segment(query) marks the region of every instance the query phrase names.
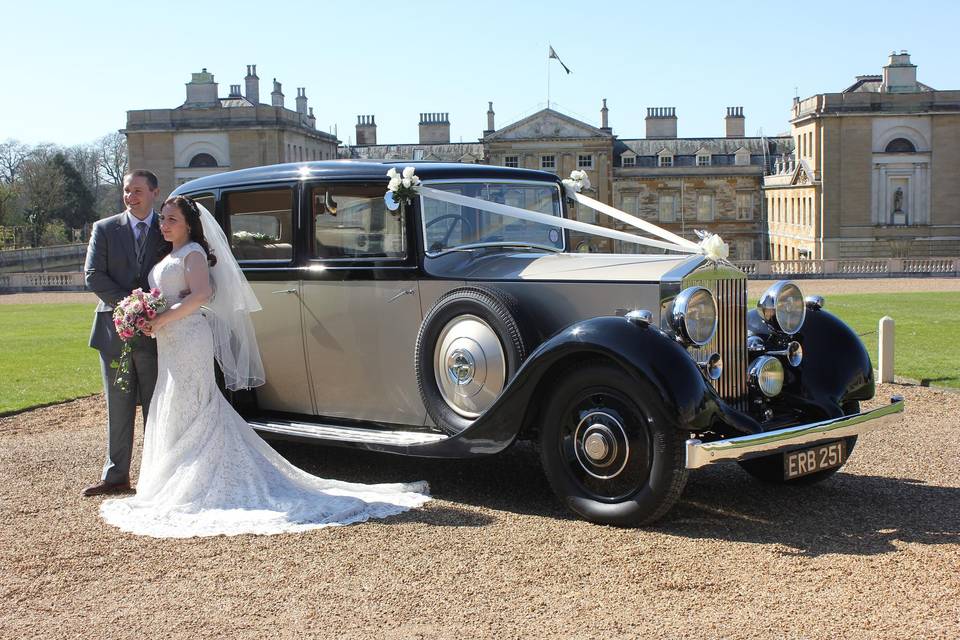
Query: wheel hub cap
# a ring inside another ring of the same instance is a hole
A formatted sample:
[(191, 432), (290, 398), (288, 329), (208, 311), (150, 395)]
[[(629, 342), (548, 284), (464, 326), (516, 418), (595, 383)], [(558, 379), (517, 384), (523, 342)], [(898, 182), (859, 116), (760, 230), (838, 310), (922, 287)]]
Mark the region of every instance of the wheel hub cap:
[(492, 327), (478, 316), (466, 314), (455, 318), (446, 325), (438, 337), (434, 353), (434, 368), (437, 385), (444, 400), (454, 411), (467, 418), (476, 418), (492, 405), (504, 387), (506, 375), (506, 357), (500, 341)]
[(620, 474), (627, 465), (630, 452), (628, 438), (624, 427), (615, 415), (602, 411), (593, 411), (583, 416), (575, 429), (574, 438), (574, 450), (578, 464), (590, 475), (599, 479), (611, 479)]

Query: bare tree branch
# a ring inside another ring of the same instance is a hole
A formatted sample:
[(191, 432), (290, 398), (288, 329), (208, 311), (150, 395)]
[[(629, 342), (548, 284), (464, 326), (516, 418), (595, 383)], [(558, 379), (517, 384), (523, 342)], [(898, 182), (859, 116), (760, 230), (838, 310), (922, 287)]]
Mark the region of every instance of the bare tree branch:
[(126, 138), (124, 134), (118, 132), (114, 132), (97, 139), (96, 145), (100, 170), (107, 182), (118, 186), (122, 185), (124, 175), (128, 167), (128, 155)]

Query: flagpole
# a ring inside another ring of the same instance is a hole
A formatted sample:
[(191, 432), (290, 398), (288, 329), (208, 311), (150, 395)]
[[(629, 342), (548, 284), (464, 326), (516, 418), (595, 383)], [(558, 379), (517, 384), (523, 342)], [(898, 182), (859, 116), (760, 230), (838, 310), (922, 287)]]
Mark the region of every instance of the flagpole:
[(550, 62), (550, 58), (548, 55), (547, 62), (547, 109), (551, 108), (550, 107), (550, 71), (551, 67)]

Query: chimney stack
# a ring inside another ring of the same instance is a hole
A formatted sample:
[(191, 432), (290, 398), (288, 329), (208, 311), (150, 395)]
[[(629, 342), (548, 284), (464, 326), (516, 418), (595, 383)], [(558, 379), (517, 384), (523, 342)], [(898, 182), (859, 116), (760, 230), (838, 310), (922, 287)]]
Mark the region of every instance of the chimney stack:
[(207, 72), (207, 68), (203, 68), (200, 73), (192, 73), (192, 81), (186, 84), (186, 99), (184, 107), (201, 108), (206, 108), (218, 105), (218, 87), (214, 80), (213, 74)]
[(448, 113), (444, 112), (442, 113), (421, 113), (419, 125), (419, 144), (446, 144), (450, 142), (450, 125)]
[(309, 127), (315, 129), (316, 127), (316, 119), (313, 112), (313, 108), (310, 106), (307, 119)]
[(727, 138), (736, 138), (745, 136), (745, 118), (743, 114), (743, 107), (727, 107), (725, 119), (725, 129)]
[(306, 117), (308, 112), (307, 101), (307, 97), (305, 92), (305, 88), (302, 87), (297, 89), (298, 92), (296, 100), (296, 111), (302, 116)]
[(910, 62), (910, 55), (905, 49), (899, 52), (892, 51), (887, 65), (883, 67), (883, 80), (881, 86), (881, 92), (898, 93), (909, 93), (918, 91), (917, 77), (917, 67)]
[(284, 108), (284, 95), (281, 88), (281, 83), (274, 78), (273, 81), (273, 90), (271, 94), (272, 106), (277, 107)]
[(612, 131), (609, 126), (608, 117), (608, 110), (605, 97), (603, 100), (602, 98), (601, 121), (601, 130), (608, 132)]
[(495, 113), (492, 106), (492, 101), (488, 102), (487, 121), (487, 129), (483, 133), (484, 136), (491, 134), (495, 132), (495, 121), (494, 119)]
[(356, 146), (362, 146), (377, 145), (375, 115), (358, 115), (356, 127)]
[(228, 96), (230, 98), (242, 98), (242, 95), (240, 91), (240, 84), (230, 84), (230, 92)]
[(646, 139), (665, 139), (677, 137), (677, 119), (674, 107), (653, 107), (647, 109), (647, 115), (645, 119), (646, 127)]
[(247, 65), (247, 74), (245, 78), (245, 82), (246, 96), (247, 100), (255, 105), (259, 105), (259, 79), (256, 73), (256, 65)]

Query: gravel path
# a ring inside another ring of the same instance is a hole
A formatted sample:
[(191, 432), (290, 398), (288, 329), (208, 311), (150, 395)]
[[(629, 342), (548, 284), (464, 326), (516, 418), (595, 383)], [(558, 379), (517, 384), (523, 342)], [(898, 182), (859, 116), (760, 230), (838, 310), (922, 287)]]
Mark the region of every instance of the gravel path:
[(287, 443), (275, 445), (295, 464), (328, 477), (364, 482), (429, 480), (435, 499), (424, 508), (386, 520), (295, 535), (178, 540), (139, 539), (107, 526), (97, 516), (98, 500), (79, 497), (80, 489), (98, 475), (104, 443), (104, 409), (98, 396), (0, 419), (0, 504), (4, 523), (0, 531), (0, 637), (229, 638), (291, 637), (370, 638), (659, 637), (682, 638), (958, 638), (960, 629), (960, 394), (925, 388), (886, 385), (877, 397), (903, 392), (910, 404), (903, 426), (863, 436), (845, 471), (818, 487), (784, 490), (760, 485), (734, 466), (693, 471), (683, 499), (657, 528), (634, 530), (601, 527), (571, 518), (552, 496), (530, 447), (520, 447), (483, 461), (429, 461)]

